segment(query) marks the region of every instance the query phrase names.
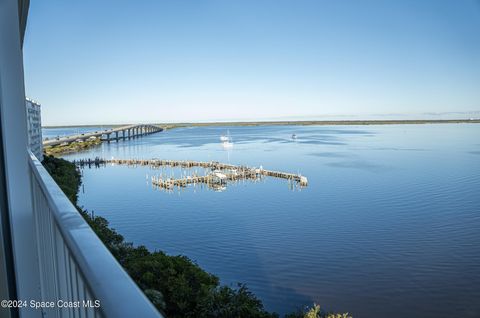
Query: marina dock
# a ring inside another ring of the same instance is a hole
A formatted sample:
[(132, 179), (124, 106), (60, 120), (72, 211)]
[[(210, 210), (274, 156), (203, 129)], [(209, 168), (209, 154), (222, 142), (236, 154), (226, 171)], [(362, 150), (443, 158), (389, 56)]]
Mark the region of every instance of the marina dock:
[(180, 178), (176, 178), (160, 176), (152, 176), (151, 179), (152, 184), (163, 189), (172, 189), (176, 187), (185, 187), (191, 184), (204, 184), (212, 188), (219, 188), (224, 186), (229, 182), (233, 182), (241, 180), (255, 180), (267, 177), (281, 178), (295, 183), (301, 187), (306, 187), (308, 184), (308, 179), (300, 174), (294, 174), (285, 172), (262, 169), (264, 167), (256, 167), (240, 166), (212, 161), (207, 162), (203, 161), (190, 161), (168, 160), (152, 159), (148, 160), (142, 159), (105, 159), (97, 158), (93, 159), (87, 159), (75, 160), (74, 163), (80, 167), (96, 167), (105, 166), (108, 164), (117, 165), (140, 166), (148, 166), (153, 168), (170, 167), (179, 167), (189, 169), (196, 167), (204, 168), (211, 171), (203, 176), (196, 173)]

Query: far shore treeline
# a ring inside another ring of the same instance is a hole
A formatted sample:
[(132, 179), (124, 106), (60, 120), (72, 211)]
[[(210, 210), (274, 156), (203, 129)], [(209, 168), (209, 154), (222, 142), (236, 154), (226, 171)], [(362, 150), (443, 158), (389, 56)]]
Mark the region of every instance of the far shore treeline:
[[(104, 218), (90, 213), (78, 206), (78, 191), (82, 181), (80, 173), (75, 165), (69, 161), (51, 156), (45, 156), (43, 165), (101, 240), (161, 313), (170, 318), (190, 317), (247, 318), (266, 318), (280, 317), (275, 313), (271, 313), (265, 310), (261, 300), (252, 293), (245, 284), (240, 283), (233, 287), (221, 285), (218, 277), (205, 271), (197, 264), (184, 255), (170, 256), (161, 251), (150, 252), (145, 246), (136, 246), (129, 242), (125, 242), (123, 236), (109, 226), (109, 222)], [(349, 314), (334, 314), (322, 312), (317, 304), (308, 309), (302, 304), (298, 304), (298, 311), (284, 316), (286, 318), (350, 318)]]
[[(387, 125), (410, 124), (437, 124), (468, 123), (480, 123), (480, 118), (474, 118), (470, 119), (437, 119), (425, 120), (421, 119), (405, 120), (311, 120), (305, 121), (299, 120), (285, 121), (233, 121), (217, 122), (175, 123), (152, 123), (156, 125), (168, 128), (168, 129), (184, 127), (224, 126), (248, 126), (289, 125), (305, 126), (316, 125)], [(85, 125), (49, 125), (41, 127), (43, 128), (58, 128), (81, 127), (87, 128), (90, 127), (109, 127), (114, 128), (123, 126), (134, 123), (126, 123), (122, 124), (107, 124)]]

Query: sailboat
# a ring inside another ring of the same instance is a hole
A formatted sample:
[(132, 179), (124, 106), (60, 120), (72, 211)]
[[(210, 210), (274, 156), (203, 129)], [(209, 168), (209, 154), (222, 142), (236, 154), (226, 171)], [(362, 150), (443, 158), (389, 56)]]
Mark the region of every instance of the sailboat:
[(227, 135), (222, 135), (220, 138), (220, 139), (222, 142), (222, 147), (228, 149), (233, 147), (232, 137), (231, 139), (229, 131), (227, 131)]
[(230, 135), (229, 131), (227, 131), (227, 135), (221, 135), (220, 137), (220, 141), (225, 142), (229, 142), (230, 140)]
[(224, 142), (229, 141), (229, 137), (225, 135), (221, 135), (220, 138), (221, 141)]

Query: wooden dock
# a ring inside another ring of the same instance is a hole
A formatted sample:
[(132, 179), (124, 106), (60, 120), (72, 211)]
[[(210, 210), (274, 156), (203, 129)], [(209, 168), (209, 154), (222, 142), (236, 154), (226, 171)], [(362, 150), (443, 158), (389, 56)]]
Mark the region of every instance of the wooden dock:
[(108, 164), (118, 165), (139, 166), (148, 166), (153, 168), (170, 167), (178, 167), (190, 169), (190, 168), (199, 167), (211, 170), (205, 175), (200, 176), (195, 173), (190, 176), (186, 176), (182, 178), (151, 177), (152, 184), (164, 189), (172, 189), (176, 187), (185, 187), (191, 184), (204, 184), (212, 188), (216, 188), (224, 186), (229, 182), (249, 179), (254, 180), (260, 179), (264, 177), (271, 177), (285, 179), (295, 183), (302, 187), (308, 186), (308, 179), (303, 175), (263, 169), (263, 167), (258, 168), (245, 166), (240, 166), (212, 161), (207, 162), (203, 161), (190, 161), (168, 160), (152, 159), (148, 160), (142, 159), (106, 159), (96, 158), (94, 159), (87, 159), (75, 160), (74, 163), (81, 167), (97, 167), (104, 166)]

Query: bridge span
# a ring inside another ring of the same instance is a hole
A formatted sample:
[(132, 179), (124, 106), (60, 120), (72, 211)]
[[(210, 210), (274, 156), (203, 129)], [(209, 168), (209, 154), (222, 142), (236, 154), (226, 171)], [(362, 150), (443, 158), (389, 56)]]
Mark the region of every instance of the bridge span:
[(43, 146), (46, 147), (55, 146), (63, 144), (69, 144), (76, 141), (85, 141), (92, 138), (100, 138), (101, 140), (109, 142), (113, 140), (118, 141), (121, 139), (123, 140), (133, 138), (150, 134), (158, 132), (163, 131), (163, 128), (159, 126), (150, 124), (139, 124), (135, 125), (129, 125), (116, 128), (99, 131), (91, 132), (58, 138), (51, 139), (43, 141)]

